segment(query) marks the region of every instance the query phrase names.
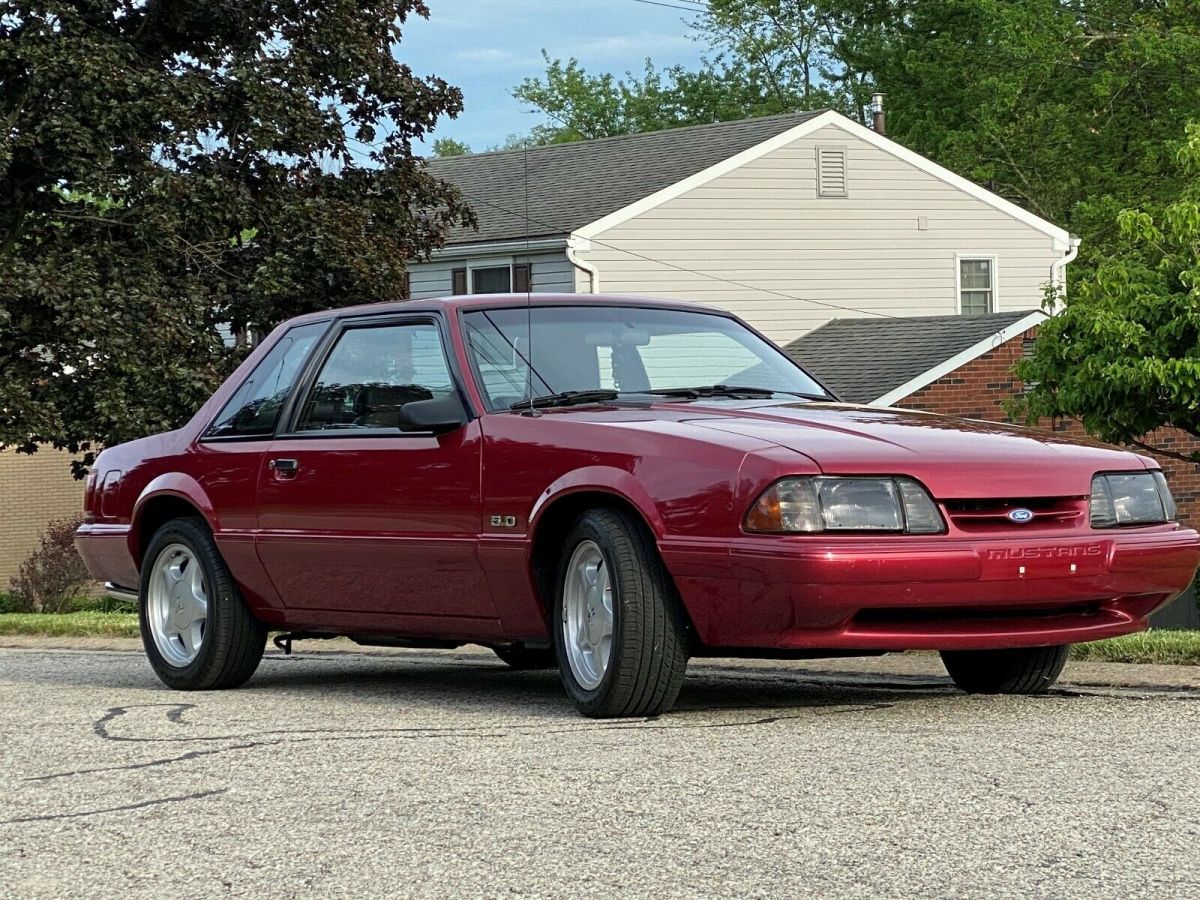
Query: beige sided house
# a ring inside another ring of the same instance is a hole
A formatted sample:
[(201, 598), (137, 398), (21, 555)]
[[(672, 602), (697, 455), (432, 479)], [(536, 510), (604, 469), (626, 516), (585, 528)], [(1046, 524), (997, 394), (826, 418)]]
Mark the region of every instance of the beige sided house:
[(504, 291), (615, 293), (693, 299), (734, 311), (779, 343), (786, 343), (833, 319), (876, 314), (891, 316), (988, 313), (1039, 308), (1045, 284), (1061, 285), (1079, 243), (1068, 232), (834, 111), (818, 111), (691, 127), (569, 144), (431, 160), (429, 170), (460, 188), (479, 216), (479, 231), (459, 230), (431, 261), (411, 263), (410, 288), (413, 297)]

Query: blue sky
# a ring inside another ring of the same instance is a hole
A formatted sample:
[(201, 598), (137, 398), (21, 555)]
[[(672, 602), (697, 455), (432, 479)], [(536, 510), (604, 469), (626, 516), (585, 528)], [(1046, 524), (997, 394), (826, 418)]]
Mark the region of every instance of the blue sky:
[(698, 63), (703, 48), (689, 37), (683, 11), (626, 0), (428, 0), (430, 20), (410, 19), (397, 55), (419, 75), (436, 74), (464, 90), (465, 112), (456, 120), (443, 119), (435, 137), (451, 137), (465, 142), (478, 152), (503, 142), (509, 134), (526, 132), (541, 120), (510, 96), (511, 89), (526, 77), (544, 72), (540, 51), (544, 48), (554, 57), (577, 57), (589, 72), (640, 70), (647, 55), (658, 65)]

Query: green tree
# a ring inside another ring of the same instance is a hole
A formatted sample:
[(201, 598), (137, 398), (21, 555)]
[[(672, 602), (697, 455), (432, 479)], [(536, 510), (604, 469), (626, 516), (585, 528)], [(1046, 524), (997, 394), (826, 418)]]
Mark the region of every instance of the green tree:
[(198, 407), (238, 356), (225, 351), (215, 327), (262, 333), (290, 315), (349, 303), (399, 298), (405, 261), (439, 247), (448, 226), (471, 221), (458, 193), (429, 174), (411, 148), (440, 118), (461, 111), (461, 93), (438, 77), (417, 78), (393, 56), (407, 18), (429, 14), (422, 0), (292, 0), (271, 4), (197, 0), (0, 0), (0, 443), (32, 452), (40, 442), (77, 452), (179, 425)]
[(1078, 417), (1090, 432), (1109, 442), (1133, 444), (1178, 458), (1192, 458), (1181, 452), (1144, 443), (1145, 435), (1162, 426), (1174, 426), (1200, 439), (1200, 122), (1187, 127), (1187, 139), (1174, 155), (1184, 186), (1180, 197), (1168, 202), (1122, 211), (1117, 218), (1117, 239), (1109, 257), (1075, 287), (1062, 312), (1040, 326), (1033, 355), (1018, 365), (1018, 375), (1034, 387), (1014, 405), (1015, 412), (1031, 420), (1056, 416)]
[(1118, 210), (1174, 195), (1179, 177), (1163, 148), (1182, 136), (1181, 123), (1200, 117), (1200, 2), (1193, 0), (898, 0), (855, 0), (842, 26), (837, 52), (851, 70), (864, 73), (865, 83), (888, 94), (889, 133), (900, 142), (1082, 236), (1082, 254), (1074, 272), (1082, 274), (1107, 255)]
[(720, 67), (738, 83), (752, 83), (761, 86), (763, 113), (831, 108), (864, 122), (864, 108), (871, 90), (870, 71), (859, 67), (848, 58), (852, 37), (868, 10), (875, 6), (865, 0), (710, 0), (694, 27), (709, 44)]
[(463, 142), (450, 138), (442, 138), (434, 141), (432, 145), (433, 156), (441, 158), (468, 155), (472, 153), (470, 146)]
[(542, 77), (528, 78), (512, 90), (515, 98), (531, 105), (549, 119), (549, 123), (535, 127), (527, 139), (533, 144), (553, 144), (658, 130), (678, 126), (716, 122), (786, 111), (786, 105), (778, 105), (746, 72), (729, 68), (690, 72), (678, 66), (658, 70), (648, 58), (641, 75), (589, 74), (574, 57), (564, 62), (543, 52), (546, 69)]

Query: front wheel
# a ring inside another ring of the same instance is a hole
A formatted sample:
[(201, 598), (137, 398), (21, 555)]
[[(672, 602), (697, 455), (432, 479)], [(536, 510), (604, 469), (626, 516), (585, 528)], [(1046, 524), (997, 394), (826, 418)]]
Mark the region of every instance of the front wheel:
[(267, 631), (249, 612), (205, 522), (187, 517), (168, 522), (153, 537), (144, 556), (139, 592), (139, 622), (144, 648), (154, 671), (166, 686), (178, 690), (202, 690), (238, 687), (253, 675), (264, 653)]
[(552, 625), (560, 672), (565, 689), (583, 715), (594, 717), (653, 716), (670, 710), (682, 686), (688, 659), (688, 624), (672, 582), (644, 525), (628, 514), (612, 509), (595, 509), (580, 516), (565, 541), (559, 568)]
[(942, 651), (941, 656), (946, 670), (957, 686), (968, 693), (1029, 695), (1043, 693), (1051, 687), (1061, 674), (1069, 654), (1069, 645), (1044, 647), (971, 651)]

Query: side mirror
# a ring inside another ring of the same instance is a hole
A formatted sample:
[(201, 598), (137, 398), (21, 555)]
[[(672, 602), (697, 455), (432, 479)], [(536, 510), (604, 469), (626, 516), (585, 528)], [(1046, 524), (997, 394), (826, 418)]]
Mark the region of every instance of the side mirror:
[(404, 432), (431, 432), (435, 434), (447, 433), (461, 428), (467, 421), (467, 414), (460, 398), (455, 392), (444, 397), (410, 402), (401, 406), (398, 412), (398, 422), (400, 430)]

